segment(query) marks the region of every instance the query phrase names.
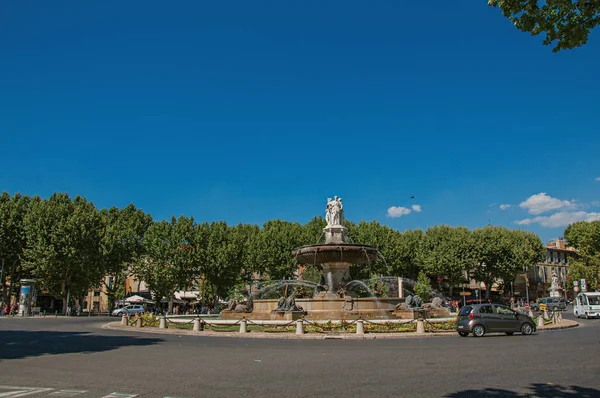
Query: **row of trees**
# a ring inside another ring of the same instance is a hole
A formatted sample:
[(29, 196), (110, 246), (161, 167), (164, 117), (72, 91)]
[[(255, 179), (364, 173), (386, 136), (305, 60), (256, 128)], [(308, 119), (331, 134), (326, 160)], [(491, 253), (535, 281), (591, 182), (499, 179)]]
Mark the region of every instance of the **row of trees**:
[[(148, 284), (151, 291), (159, 297), (171, 297), (175, 291), (190, 288), (201, 280), (206, 298), (227, 297), (233, 287), (250, 282), (254, 273), (260, 273), (263, 279), (279, 280), (292, 277), (298, 266), (290, 253), (297, 247), (322, 241), (326, 221), (318, 216), (305, 224), (278, 220), (268, 221), (262, 226), (243, 224), (232, 226), (222, 222), (196, 223), (193, 218), (183, 216), (166, 221), (153, 221), (151, 216), (131, 205), (124, 208), (97, 209), (94, 204), (79, 196), (72, 198), (61, 192), (44, 199), (4, 193), (0, 197), (0, 257), (4, 271), (2, 283), (8, 278), (10, 286), (3, 296), (17, 293), (17, 280), (27, 277), (36, 278), (44, 291), (64, 297), (82, 295), (90, 288), (100, 286), (109, 275), (112, 282), (105, 287), (112, 302), (122, 296), (125, 277), (129, 271)], [(523, 231), (512, 231), (502, 227), (489, 226), (471, 231), (464, 227), (434, 226), (425, 231), (417, 230), (400, 232), (374, 221), (356, 223), (345, 221), (354, 242), (378, 247), (384, 257), (367, 265), (352, 267), (353, 278), (361, 279), (379, 275), (397, 275), (417, 280), (419, 273), (428, 275), (439, 287), (451, 287), (464, 282), (467, 276), (491, 285), (498, 280), (511, 281), (523, 266), (533, 264), (543, 259), (544, 249), (537, 235)]]

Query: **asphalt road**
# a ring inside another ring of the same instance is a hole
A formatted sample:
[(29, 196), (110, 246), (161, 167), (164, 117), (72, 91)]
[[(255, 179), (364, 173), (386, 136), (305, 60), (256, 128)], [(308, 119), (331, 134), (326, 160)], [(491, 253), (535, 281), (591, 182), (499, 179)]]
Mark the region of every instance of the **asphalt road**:
[(99, 329), (108, 319), (68, 318), (0, 319), (0, 397), (135, 397), (330, 397), (354, 396), (381, 397), (600, 397), (600, 320), (581, 320), (582, 327), (567, 330), (540, 332), (531, 336), (488, 335), (482, 338), (452, 336), (377, 340), (286, 340), (164, 335)]

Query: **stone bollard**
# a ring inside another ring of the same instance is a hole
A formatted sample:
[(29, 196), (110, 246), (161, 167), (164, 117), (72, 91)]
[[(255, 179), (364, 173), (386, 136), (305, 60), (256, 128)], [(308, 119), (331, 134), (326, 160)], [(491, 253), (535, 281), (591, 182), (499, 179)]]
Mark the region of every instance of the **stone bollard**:
[(159, 321), (159, 328), (162, 329), (166, 329), (167, 327), (166, 321), (166, 317), (162, 316)]
[(530, 309), (528, 315), (529, 317), (533, 319), (534, 317), (533, 311)]
[(128, 326), (128, 316), (125, 312), (123, 315), (122, 313), (121, 325), (126, 326)]
[(562, 312), (559, 312), (558, 317), (558, 322), (559, 324), (563, 323), (563, 317)]
[(425, 332), (424, 320), (420, 319), (417, 322), (416, 334), (417, 333), (424, 334)]
[(193, 322), (193, 331), (196, 332), (200, 332), (200, 320), (199, 318), (195, 318)]
[(364, 323), (362, 319), (358, 319), (356, 322), (356, 334), (364, 334)]
[(543, 317), (546, 319), (550, 318), (549, 317), (547, 310), (544, 310), (543, 313)]
[(296, 319), (296, 334), (299, 335), (303, 335), (304, 333), (304, 327), (303, 321), (302, 319), (298, 319), (297, 321)]
[(136, 320), (136, 326), (137, 328), (141, 328), (142, 326), (142, 318), (138, 316)]
[(540, 316), (538, 318), (538, 328), (543, 328), (544, 326), (544, 320), (542, 315), (540, 313)]
[(240, 321), (240, 333), (247, 333), (247, 322), (246, 318), (242, 318)]

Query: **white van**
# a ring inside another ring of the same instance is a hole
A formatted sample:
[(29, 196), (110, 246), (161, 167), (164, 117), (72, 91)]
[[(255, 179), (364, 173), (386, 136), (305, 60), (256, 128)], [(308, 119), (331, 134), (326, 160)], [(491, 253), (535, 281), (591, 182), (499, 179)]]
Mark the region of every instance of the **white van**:
[(600, 317), (600, 293), (595, 292), (593, 293), (579, 293), (576, 298), (574, 305), (574, 315), (578, 318), (584, 316), (587, 320), (591, 317)]

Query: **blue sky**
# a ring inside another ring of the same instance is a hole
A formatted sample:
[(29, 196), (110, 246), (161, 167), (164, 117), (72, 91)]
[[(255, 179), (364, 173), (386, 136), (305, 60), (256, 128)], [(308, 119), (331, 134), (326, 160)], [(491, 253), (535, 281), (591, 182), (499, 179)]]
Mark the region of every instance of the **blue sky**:
[(205, 220), (258, 223), (277, 218), (305, 222), (324, 211), (327, 197), (337, 195), (344, 198), (346, 219), (375, 220), (401, 230), (426, 227), (436, 224), (464, 225), (473, 228), (491, 224), (533, 230), (545, 240), (561, 235), (565, 224), (572, 220), (600, 218), (600, 171), (598, 122), (600, 53), (600, 33), (594, 31), (586, 47), (555, 54), (540, 39), (518, 31), (496, 9), (488, 8), (485, 2), (368, 2), (247, 2), (60, 1), (56, 2), (3, 2), (0, 6), (0, 190), (46, 196), (57, 190), (85, 196), (101, 207), (135, 204), (159, 219), (182, 214)]

